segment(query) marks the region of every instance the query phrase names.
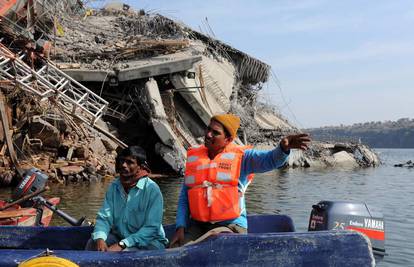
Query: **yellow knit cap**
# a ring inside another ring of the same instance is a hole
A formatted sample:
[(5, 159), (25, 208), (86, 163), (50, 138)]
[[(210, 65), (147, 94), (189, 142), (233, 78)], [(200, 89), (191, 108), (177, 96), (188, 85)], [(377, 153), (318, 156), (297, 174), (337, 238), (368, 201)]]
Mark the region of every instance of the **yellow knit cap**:
[(222, 124), (227, 130), (233, 138), (235, 138), (237, 133), (237, 131), (240, 126), (240, 119), (238, 116), (228, 113), (230, 114), (222, 114), (216, 115), (211, 118), (211, 120), (214, 120)]

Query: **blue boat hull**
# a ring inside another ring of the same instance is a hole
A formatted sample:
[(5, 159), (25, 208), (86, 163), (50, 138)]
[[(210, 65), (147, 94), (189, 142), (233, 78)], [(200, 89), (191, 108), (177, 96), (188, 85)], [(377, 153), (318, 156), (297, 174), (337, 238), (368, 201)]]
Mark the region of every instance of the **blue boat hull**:
[[(228, 266), (232, 265), (253, 266), (374, 266), (375, 262), (368, 239), (359, 233), (348, 231), (327, 231), (298, 233), (294, 231), (293, 223), (289, 217), (279, 215), (249, 216), (249, 234), (245, 235), (237, 234), (221, 234), (200, 243), (180, 248), (162, 250), (127, 252), (107, 253), (82, 250), (90, 236), (92, 227), (0, 227), (0, 266), (16, 266), (16, 263), (35, 257), (43, 252), (48, 248), (54, 251), (54, 255), (68, 259), (82, 266), (216, 266)], [(169, 224), (166, 228), (167, 235), (172, 235), (175, 226)]]

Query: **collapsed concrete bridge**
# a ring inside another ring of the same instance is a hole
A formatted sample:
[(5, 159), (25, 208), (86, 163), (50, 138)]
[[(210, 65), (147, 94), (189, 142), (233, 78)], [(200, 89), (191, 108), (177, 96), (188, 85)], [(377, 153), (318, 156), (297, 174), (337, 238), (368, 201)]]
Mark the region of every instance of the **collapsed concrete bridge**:
[[(258, 101), (258, 93), (270, 76), (270, 66), (222, 42), (158, 14), (148, 14), (143, 10), (135, 11), (126, 5), (109, 5), (99, 10), (86, 9), (80, 1), (22, 1), (8, 1), (8, 10), (2, 9), (1, 31), (2, 43), (9, 47), (17, 55), (34, 53), (39, 59), (28, 58), (35, 73), (40, 73), (40, 69), (46, 65), (55, 66), (72, 80), (87, 88), (96, 99), (102, 99), (105, 107), (99, 110), (104, 113), (90, 121), (82, 120), (83, 116), (78, 109), (61, 109), (68, 100), (59, 95), (58, 87), (66, 94), (68, 86), (62, 82), (52, 88), (56, 94), (45, 99), (51, 106), (46, 106), (47, 114), (58, 114), (59, 120), (67, 123), (67, 117), (59, 114), (69, 114), (76, 119), (70, 126), (83, 137), (71, 137), (87, 144), (81, 148), (72, 140), (63, 153), (66, 159), (71, 148), (75, 147), (82, 151), (91, 150), (100, 167), (113, 164), (113, 152), (120, 146), (136, 144), (144, 147), (149, 155), (150, 163), (156, 172), (181, 174), (184, 167), (185, 151), (188, 147), (202, 142), (205, 128), (211, 116), (218, 113), (231, 112), (240, 115), (242, 123), (237, 142), (257, 144), (261, 143), (276, 144), (282, 135), (299, 131), (272, 108)], [(11, 101), (20, 89), (24, 97), (39, 98), (20, 83), (5, 75), (3, 70), (2, 80), (9, 81), (8, 87), (1, 87)], [(313, 164), (315, 153), (298, 154), (291, 166), (308, 166)], [(37, 113), (44, 126), (57, 135), (65, 130), (50, 124), (50, 115), (46, 115)], [(377, 159), (365, 162), (356, 160), (353, 154), (357, 149), (344, 152), (359, 165), (374, 165), (378, 163)], [(55, 139), (52, 149), (59, 150), (65, 141)], [(35, 87), (40, 77), (33, 74), (28, 81)], [(77, 93), (76, 103), (84, 103), (84, 94)], [(329, 158), (339, 151), (328, 149), (324, 156)], [(35, 131), (27, 138), (34, 139), (42, 135)], [(325, 146), (315, 144), (316, 152)], [(50, 80), (51, 74), (40, 76)], [(79, 159), (91, 157), (83, 153)], [(111, 154), (109, 159), (101, 160)], [(105, 170), (114, 169), (106, 166)]]

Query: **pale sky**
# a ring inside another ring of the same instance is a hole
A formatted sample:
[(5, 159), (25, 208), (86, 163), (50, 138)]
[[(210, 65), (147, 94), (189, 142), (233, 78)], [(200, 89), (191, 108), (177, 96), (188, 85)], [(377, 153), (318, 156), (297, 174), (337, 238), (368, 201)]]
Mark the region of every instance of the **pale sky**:
[[(124, 1), (135, 8), (158, 13), (182, 22), (194, 29), (212, 35), (207, 25), (211, 28), (216, 38), (272, 66), (273, 71), (280, 83), (279, 89), (276, 79), (271, 78), (262, 94), (264, 99), (269, 99), (291, 123), (301, 128), (343, 124), (347, 125), (359, 122), (393, 120), (405, 117), (414, 118), (414, 0), (350, 0), (344, 1), (322, 0), (261, 0), (257, 1), (231, 0), (191, 0), (172, 1), (152, 0)], [(102, 3), (109, 1), (96, 1)]]

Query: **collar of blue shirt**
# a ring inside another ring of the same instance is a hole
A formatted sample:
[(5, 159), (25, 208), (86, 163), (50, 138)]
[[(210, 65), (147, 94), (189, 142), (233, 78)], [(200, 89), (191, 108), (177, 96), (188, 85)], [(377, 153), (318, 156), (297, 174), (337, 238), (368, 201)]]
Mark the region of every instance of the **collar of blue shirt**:
[[(140, 178), (135, 186), (136, 187), (142, 190), (143, 190), (145, 186), (148, 179), (148, 176), (146, 176), (141, 178)], [(116, 182), (116, 183), (118, 187), (122, 187), (121, 180), (120, 182), (120, 177), (116, 177), (118, 178)]]

